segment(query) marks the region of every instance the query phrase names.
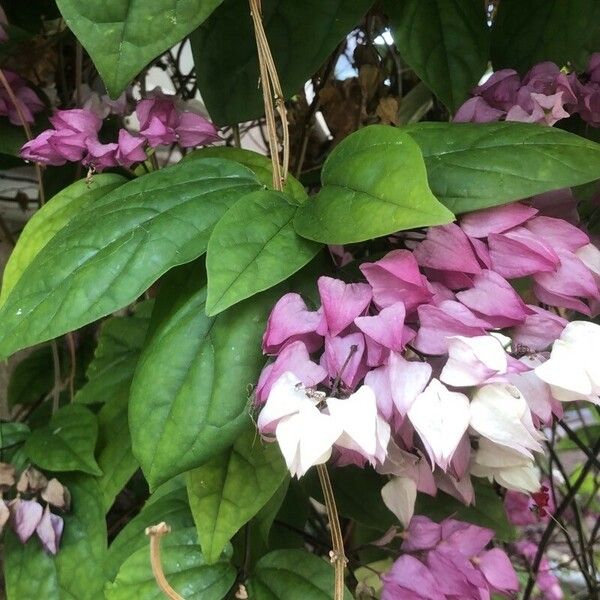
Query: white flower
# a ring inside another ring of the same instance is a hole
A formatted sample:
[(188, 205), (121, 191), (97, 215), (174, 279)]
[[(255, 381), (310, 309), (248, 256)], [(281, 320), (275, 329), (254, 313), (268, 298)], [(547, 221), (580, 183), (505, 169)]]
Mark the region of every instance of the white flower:
[(453, 455), (469, 425), (470, 416), (469, 411), (469, 400), (464, 394), (450, 391), (437, 379), (433, 379), (422, 393), (418, 395), (408, 411), (407, 415), (419, 435), (432, 462), (439, 465), (444, 471), (448, 467)]
[(458, 387), (478, 385), (497, 375), (506, 373), (508, 368), (508, 357), (500, 341), (491, 335), (473, 336), (475, 337), (452, 336), (447, 338), (449, 356), (440, 376), (440, 380), (446, 384)]
[(404, 527), (407, 528), (413, 515), (417, 493), (417, 484), (413, 479), (406, 477), (393, 477), (381, 490), (381, 494), (384, 502), (388, 509), (395, 514)]
[(580, 321), (575, 321), (568, 324), (563, 331), (559, 339), (554, 342), (549, 360), (534, 369), (538, 377), (550, 385), (553, 397), (560, 401), (587, 400), (600, 404), (599, 396), (600, 390), (600, 326), (590, 322)]
[(471, 417), (470, 426), (480, 435), (498, 444), (511, 448), (532, 459), (531, 451), (541, 452), (543, 449), (539, 442), (543, 437), (534, 427), (529, 407), (525, 399), (516, 387), (507, 383), (496, 383), (483, 386), (475, 391), (470, 405)]
[(478, 449), (475, 453), (470, 469), (472, 475), (479, 477), (486, 477), (509, 489), (528, 493), (537, 491), (540, 486), (539, 475), (532, 459), (506, 447), (494, 443), (485, 438), (480, 438)]

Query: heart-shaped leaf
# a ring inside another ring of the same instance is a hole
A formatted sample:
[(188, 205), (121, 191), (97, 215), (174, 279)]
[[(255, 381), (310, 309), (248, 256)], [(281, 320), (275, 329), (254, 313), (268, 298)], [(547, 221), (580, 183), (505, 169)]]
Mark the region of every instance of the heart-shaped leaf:
[(402, 129), (419, 144), (425, 160), (429, 184), (437, 198), (456, 214), (503, 204), (554, 189), (583, 183), (597, 179), (600, 172), (600, 145), (562, 130), (531, 124), (502, 122), (477, 124), (465, 123), (418, 123)]
[(410, 137), (397, 128), (381, 125), (373, 125), (359, 130), (346, 138), (331, 152), (322, 169), (322, 189), (315, 197), (300, 208), (294, 223), (297, 232), (305, 238), (330, 244), (344, 244), (362, 241), (411, 228), (443, 224), (453, 221), (454, 215), (437, 201), (428, 186), (425, 166), (419, 148)]
[(95, 0), (57, 0), (58, 6), (67, 24), (87, 50), (112, 97), (118, 96), (141, 70), (155, 58), (181, 40), (206, 19), (223, 0), (154, 0), (150, 2), (143, 0), (105, 0), (99, 3)]
[(96, 416), (86, 408), (80, 405), (71, 404), (63, 407), (53, 415), (48, 425), (33, 431), (25, 443), (24, 450), (28, 457), (39, 467), (53, 471), (80, 471), (94, 475), (103, 475), (94, 458), (95, 447), (98, 433), (98, 428)]
[[(177, 474), (198, 466), (229, 447), (248, 423), (248, 386), (256, 382), (264, 360), (261, 352), (260, 341), (273, 300), (271, 296), (260, 295), (213, 319), (205, 315), (205, 289), (185, 293), (154, 331), (141, 356), (131, 388), (129, 419), (134, 451), (152, 488)], [(165, 293), (177, 295), (180, 290), (166, 289)], [(157, 307), (162, 303), (159, 295)]]
[(469, 91), (479, 80), (487, 68), (489, 57), (489, 28), (483, 2), (476, 0), (387, 0), (384, 4), (384, 10), (388, 14), (393, 35), (401, 56), (427, 85), (451, 111), (455, 111), (467, 97)]
[(253, 175), (247, 168), (230, 161), (219, 159), (206, 159), (177, 164), (131, 181), (94, 202), (93, 206), (77, 215), (45, 245), (44, 252), (37, 255), (14, 286), (0, 311), (0, 356), (6, 356), (19, 349), (56, 337), (93, 321), (131, 303), (172, 266), (188, 262), (205, 252), (208, 239), (214, 225), (231, 205), (247, 193), (260, 188)]
[(294, 232), (293, 221), (299, 206), (290, 202), (284, 193), (269, 190), (261, 190), (243, 198), (230, 209), (215, 226), (208, 245), (206, 263), (208, 278), (208, 287), (206, 311), (211, 316), (219, 313), (236, 303), (259, 292), (270, 288), (291, 276), (311, 260), (320, 249), (321, 245), (302, 238)]
[(187, 472), (187, 484), (189, 499), (204, 557), (208, 565), (218, 561), (225, 545), (241, 527), (257, 514), (275, 493), (288, 472), (277, 444), (265, 444), (257, 437), (255, 427), (249, 427), (237, 440), (232, 448), (213, 458), (198, 468)]

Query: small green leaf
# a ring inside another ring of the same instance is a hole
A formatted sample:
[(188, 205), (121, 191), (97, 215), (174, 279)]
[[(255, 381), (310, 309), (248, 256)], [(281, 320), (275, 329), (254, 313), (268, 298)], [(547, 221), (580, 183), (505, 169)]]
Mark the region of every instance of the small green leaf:
[[(269, 188), (273, 188), (273, 180), (272, 161), (268, 157), (249, 150), (230, 146), (209, 146), (192, 151), (184, 157), (183, 161), (205, 158), (222, 158), (235, 161), (247, 167), (255, 174), (258, 181), (265, 186)], [(304, 203), (308, 197), (303, 185), (289, 173), (288, 174), (283, 190), (289, 198), (300, 204)]]
[(388, 14), (393, 35), (401, 56), (427, 85), (453, 113), (468, 96), (468, 92), (479, 80), (487, 68), (489, 56), (489, 29), (484, 4), (478, 0), (387, 0), (384, 4), (384, 10)]
[(15, 446), (24, 442), (30, 434), (30, 430), (27, 424), (16, 422), (8, 422), (0, 421), (0, 461), (6, 462), (10, 462), (9, 457)]
[[(260, 346), (260, 341), (273, 300), (272, 296), (257, 296), (214, 318), (205, 316), (205, 291), (202, 289), (185, 295), (153, 333), (141, 356), (131, 389), (129, 420), (134, 452), (152, 488), (175, 475), (200, 465), (227, 448), (237, 437), (248, 422), (248, 386), (256, 382), (264, 362)], [(164, 291), (171, 294), (179, 290)]]
[[(237, 571), (225, 560), (221, 560), (212, 565), (207, 565), (202, 556), (194, 528), (188, 528), (170, 534), (161, 541), (161, 564), (165, 575), (170, 585), (184, 597), (189, 599), (196, 598), (204, 600), (222, 600), (235, 581)], [(160, 600), (165, 596), (157, 584), (151, 568), (149, 550), (145, 547), (136, 551), (123, 563), (114, 582), (106, 586), (106, 600)]]
[[(238, 123), (259, 117), (265, 113), (261, 91), (257, 85), (259, 73), (256, 45), (247, 0), (229, 0), (221, 5), (202, 26), (192, 34), (191, 40), (198, 78), (198, 86), (212, 119), (221, 125)], [(353, 28), (359, 23), (373, 0), (336, 0), (330, 3), (319, 0), (267, 0), (261, 3), (267, 39), (279, 73), (284, 97), (289, 98), (301, 90), (306, 82), (323, 64), (329, 55)]]
[(218, 561), (224, 547), (237, 531), (255, 515), (272, 498), (288, 472), (277, 444), (265, 444), (258, 438), (255, 427), (250, 427), (239, 436), (232, 448), (213, 458), (198, 468), (187, 472), (187, 485), (190, 503), (204, 557), (208, 565)]
[(260, 188), (251, 171), (232, 161), (213, 158), (177, 164), (131, 181), (97, 200), (90, 209), (78, 214), (45, 245), (44, 251), (36, 256), (13, 288), (0, 311), (0, 356), (7, 356), (19, 349), (56, 337), (100, 318), (134, 301), (159, 277), (173, 266), (191, 261), (205, 252), (208, 239), (214, 225), (231, 205), (247, 193)]
[(114, 580), (121, 566), (127, 558), (139, 550), (148, 548), (148, 539), (144, 532), (146, 528), (161, 522), (167, 522), (173, 532), (194, 527), (194, 523), (188, 502), (186, 490), (183, 483), (180, 487), (158, 498), (154, 498), (159, 494), (160, 489), (150, 497), (138, 515), (132, 518), (113, 541), (109, 547), (105, 570), (110, 580)]
[(7, 600), (25, 600), (32, 599), (57, 600), (98, 600), (103, 597), (103, 590), (106, 580), (103, 567), (106, 556), (107, 534), (105, 516), (96, 480), (92, 477), (81, 475), (61, 475), (61, 482), (67, 486), (72, 496), (72, 507), (70, 512), (63, 515), (65, 524), (58, 554), (53, 557), (44, 552), (35, 534), (24, 546), (12, 532), (6, 535), (3, 555)]
[(114, 317), (105, 321), (102, 325), (93, 359), (88, 366), (86, 374), (87, 382), (75, 395), (74, 401), (83, 404), (100, 404), (110, 401), (115, 395), (128, 395), (130, 385), (146, 335), (153, 306), (153, 302), (149, 301), (137, 305), (133, 314), (121, 317)]
[(330, 244), (344, 244), (362, 241), (411, 228), (449, 223), (454, 219), (453, 214), (437, 201), (428, 186), (426, 170), (419, 148), (410, 137), (397, 128), (381, 125), (372, 125), (359, 130), (346, 138), (331, 152), (322, 169), (322, 189), (316, 196), (300, 208), (294, 223), (297, 232), (305, 238)]
[(284, 193), (268, 190), (261, 190), (242, 198), (226, 213), (215, 227), (209, 241), (206, 262), (208, 277), (208, 289), (206, 305), (207, 314), (212, 316), (257, 293), (268, 289), (285, 280), (299, 270), (317, 254), (321, 246), (298, 236), (293, 227), (293, 221), (298, 209), (297, 205), (290, 203)]
[(98, 432), (98, 426), (96, 416), (83, 406), (72, 404), (63, 407), (53, 416), (47, 426), (34, 430), (26, 441), (24, 450), (28, 457), (39, 467), (53, 471), (80, 471), (94, 475), (103, 475), (94, 458), (94, 453)]
[(135, 0), (105, 0), (100, 3), (94, 0), (57, 0), (58, 6), (67, 24), (87, 50), (112, 97), (118, 96), (141, 70), (155, 58), (184, 38), (209, 16), (223, 0), (154, 0), (150, 2)]
[[(325, 560), (305, 551), (295, 550), (279, 550), (270, 553), (259, 560), (249, 583), (249, 597), (255, 600), (332, 600), (334, 588), (334, 573), (333, 566)], [(345, 600), (349, 600), (353, 597), (346, 588), (344, 594)]]
[(0, 295), (0, 306), (4, 303), (9, 293), (27, 268), (44, 247), (59, 230), (63, 228), (85, 207), (124, 183), (126, 179), (120, 175), (112, 174), (100, 174), (94, 176), (91, 182), (80, 180), (66, 187), (41, 207), (28, 222), (19, 237), (16, 245), (5, 267)]
[(586, 69), (588, 56), (600, 47), (600, 4), (595, 0), (520, 0), (502, 0), (497, 10), (492, 31), (492, 60), (495, 69), (512, 68), (523, 74), (532, 66), (543, 61), (553, 61), (560, 67), (572, 64), (579, 71)]
[(496, 206), (554, 189), (584, 183), (598, 178), (600, 171), (600, 145), (575, 135), (553, 128), (532, 124), (503, 122), (478, 124), (462, 123), (418, 123), (403, 128), (420, 146), (426, 165), (429, 184), (438, 199), (456, 214)]

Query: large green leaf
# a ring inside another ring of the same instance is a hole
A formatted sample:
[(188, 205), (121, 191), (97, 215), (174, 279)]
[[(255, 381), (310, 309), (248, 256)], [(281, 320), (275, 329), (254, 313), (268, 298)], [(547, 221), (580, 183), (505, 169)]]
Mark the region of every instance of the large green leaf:
[(58, 6), (67, 24), (89, 53), (111, 96), (117, 97), (147, 64), (181, 40), (206, 19), (222, 0), (121, 0), (105, 0), (99, 3), (95, 0), (57, 0)]
[(323, 186), (317, 196), (300, 208), (294, 223), (297, 232), (308, 239), (333, 244), (344, 244), (362, 241), (392, 233), (401, 230), (424, 226), (444, 224), (453, 221), (454, 215), (437, 201), (429, 189), (424, 162), (418, 147), (410, 137), (397, 128), (383, 125), (373, 125), (359, 130), (346, 138), (331, 153), (324, 164), (321, 177)]
[(426, 165), (429, 184), (436, 197), (456, 214), (503, 204), (554, 189), (584, 183), (598, 178), (600, 171), (600, 145), (575, 135), (553, 128), (532, 124), (502, 122), (481, 124), (459, 123), (418, 123), (403, 128), (420, 146)]
[[(270, 553), (259, 560), (249, 583), (249, 597), (255, 600), (330, 600), (333, 596), (333, 580), (334, 574), (332, 565), (323, 559), (305, 551), (295, 550), (279, 550)], [(352, 596), (349, 591), (345, 589), (344, 600), (350, 600)]]
[(477, 83), (487, 68), (489, 51), (489, 29), (487, 25), (484, 3), (479, 0), (386, 0), (384, 10), (388, 14), (393, 35), (401, 55), (417, 74), (453, 113), (466, 98), (471, 87)]
[(276, 444), (265, 445), (258, 436), (254, 427), (250, 427), (239, 436), (233, 447), (213, 458), (198, 468), (187, 472), (187, 485), (190, 504), (198, 532), (198, 536), (206, 562), (212, 564), (218, 560), (226, 544), (240, 528), (259, 512), (262, 507), (271, 499), (288, 473), (280, 451)]
[[(225, 558), (211, 565), (205, 563), (197, 543), (196, 532), (193, 527), (168, 534), (161, 542), (161, 562), (164, 573), (170, 585), (187, 600), (222, 600), (235, 581), (236, 571)], [(114, 582), (106, 586), (106, 600), (161, 600), (165, 596), (156, 583), (150, 563), (150, 554), (148, 548), (144, 547), (136, 551), (123, 563)]]
[(187, 492), (183, 483), (180, 487), (155, 500), (155, 496), (159, 490), (149, 498), (147, 502), (138, 515), (132, 518), (116, 537), (109, 547), (108, 556), (105, 567), (108, 578), (112, 581), (116, 576), (121, 566), (127, 558), (139, 549), (148, 547), (148, 539), (144, 532), (146, 528), (164, 521), (168, 524), (173, 532), (194, 527), (194, 523), (188, 502)]
[(215, 227), (209, 241), (206, 262), (208, 281), (206, 312), (211, 316), (219, 313), (240, 301), (269, 288), (286, 279), (310, 262), (322, 246), (298, 236), (294, 230), (293, 221), (299, 207), (288, 200), (285, 194), (271, 190), (260, 190), (241, 199), (227, 212)]
[(65, 524), (58, 554), (54, 558), (43, 551), (35, 535), (25, 545), (21, 544), (12, 532), (5, 536), (4, 560), (7, 600), (25, 600), (32, 599), (57, 600), (98, 600), (103, 597), (103, 590), (106, 580), (103, 567), (106, 556), (106, 522), (100, 494), (95, 478), (80, 475), (72, 476), (61, 475), (61, 482), (68, 486), (72, 496), (72, 510), (63, 516)]
[(17, 243), (11, 254), (4, 271), (0, 296), (0, 306), (4, 303), (9, 293), (27, 268), (44, 247), (60, 229), (64, 228), (82, 209), (124, 183), (126, 179), (120, 175), (112, 174), (100, 174), (93, 177), (91, 182), (80, 180), (66, 187), (40, 208), (28, 222), (20, 235)]
[[(253, 172), (260, 183), (269, 188), (273, 187), (272, 163), (271, 159), (261, 154), (245, 149), (229, 146), (207, 146), (193, 151), (186, 155), (183, 160), (195, 160), (209, 157), (216, 158), (222, 158), (235, 161), (247, 167)], [(307, 194), (304, 188), (300, 182), (289, 173), (283, 190), (288, 197), (300, 204), (307, 200)]]
[(47, 426), (33, 431), (25, 443), (24, 450), (28, 457), (39, 467), (53, 471), (80, 471), (94, 475), (103, 475), (94, 458), (94, 453), (98, 432), (97, 417), (90, 411), (81, 405), (71, 404), (65, 406), (55, 413)]
[[(219, 124), (232, 124), (257, 118), (264, 113), (261, 91), (258, 87), (259, 73), (256, 46), (247, 0), (227, 0), (211, 16), (191, 37), (198, 78), (198, 84), (211, 117)], [(305, 83), (321, 66), (328, 56), (361, 19), (373, 0), (333, 0), (326, 2), (319, 0), (263, 0), (262, 5), (266, 33), (278, 71), (284, 96), (288, 98), (302, 89)]]
[(132, 314), (125, 316), (113, 317), (103, 323), (94, 356), (87, 369), (86, 375), (88, 382), (75, 394), (75, 402), (87, 404), (100, 404), (110, 401), (114, 396), (123, 395), (127, 396), (140, 353), (146, 336), (153, 305), (152, 300), (138, 305)]
[(600, 48), (600, 4), (595, 0), (502, 0), (499, 5), (492, 30), (492, 58), (495, 69), (512, 68), (523, 73), (538, 62), (553, 61), (562, 67), (570, 63), (580, 70), (586, 68), (588, 55)]
[(93, 321), (131, 303), (172, 266), (189, 262), (204, 252), (213, 226), (230, 206), (248, 192), (258, 189), (259, 185), (250, 170), (231, 161), (213, 158), (177, 164), (129, 182), (96, 201), (93, 206), (77, 215), (46, 244), (44, 251), (36, 256), (13, 288), (0, 312), (0, 356), (6, 356), (19, 349), (57, 336)]
[(132, 385), (129, 418), (134, 451), (151, 486), (155, 486), (177, 474), (198, 466), (228, 447), (248, 423), (248, 386), (256, 382), (264, 360), (259, 346), (273, 298), (263, 295), (253, 298), (214, 318), (206, 317), (204, 308), (205, 290), (201, 290), (185, 295), (153, 333), (140, 359)]

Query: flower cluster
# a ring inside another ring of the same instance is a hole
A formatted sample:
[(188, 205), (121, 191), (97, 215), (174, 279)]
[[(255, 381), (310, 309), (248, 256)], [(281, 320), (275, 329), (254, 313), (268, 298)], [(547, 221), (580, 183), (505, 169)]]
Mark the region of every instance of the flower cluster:
[(517, 72), (511, 69), (503, 69), (493, 73), (487, 81), (472, 90), (473, 97), (466, 101), (457, 111), (454, 120), (458, 122), (486, 122), (503, 120), (545, 124), (551, 125), (574, 114), (579, 114), (582, 119), (593, 126), (600, 126), (600, 53), (595, 53), (590, 56), (587, 70), (580, 76), (573, 72), (566, 74), (553, 62), (544, 62), (536, 65), (521, 79)]
[(13, 125), (22, 126), (20, 112), (27, 123), (34, 123), (34, 114), (43, 110), (44, 104), (32, 89), (28, 87), (25, 81), (17, 74), (8, 70), (2, 70), (4, 76), (14, 95), (14, 97), (18, 103), (18, 108), (14, 103), (4, 86), (0, 85), (0, 116), (8, 117), (9, 120)]
[(64, 165), (67, 161), (74, 162), (80, 161), (97, 171), (116, 166), (129, 167), (146, 159), (146, 146), (153, 148), (165, 144), (177, 143), (184, 148), (193, 147), (219, 140), (216, 128), (202, 116), (196, 113), (180, 110), (172, 97), (157, 93), (138, 102), (135, 111), (140, 127), (139, 134), (133, 134), (123, 127), (119, 130), (117, 143), (102, 143), (99, 139), (98, 135), (102, 126), (102, 119), (90, 108), (85, 108), (59, 111), (49, 119), (54, 128), (45, 130), (38, 136), (24, 145), (21, 151), (21, 158), (49, 165)]
[(382, 600), (391, 600), (399, 598), (406, 600), (442, 600), (458, 598), (488, 598), (493, 594), (510, 595), (517, 591), (519, 586), (516, 574), (506, 554), (499, 548), (486, 549), (495, 534), (492, 530), (449, 518), (438, 524), (423, 516), (415, 516), (404, 533), (402, 546), (403, 554), (383, 578)]
[[(469, 505), (475, 498), (470, 476), (486, 477), (509, 489), (532, 494), (540, 489), (533, 453), (542, 452), (543, 426), (562, 414), (561, 401), (579, 400), (599, 402), (600, 367), (593, 359), (600, 351), (600, 327), (590, 322), (568, 322), (560, 315), (533, 302), (595, 314), (599, 307), (600, 254), (584, 232), (563, 220), (544, 216), (527, 204), (517, 203), (466, 215), (459, 223), (431, 228), (416, 245), (407, 237), (409, 248), (396, 249), (379, 260), (359, 265), (366, 282), (350, 283), (324, 276), (317, 280), (321, 306), (311, 311), (297, 293), (285, 294), (272, 310), (263, 339), (263, 351), (275, 358), (261, 373), (255, 392), (259, 413), (258, 428), (265, 439), (277, 439), (291, 472), (300, 477), (307, 469), (332, 457), (336, 464), (371, 464), (381, 473), (393, 476), (381, 491), (385, 502), (406, 526), (411, 520), (417, 491), (434, 496), (439, 488)], [(528, 278), (532, 303), (526, 304), (507, 279)]]
[[(64, 525), (62, 517), (51, 512), (50, 507), (52, 506), (61, 510), (69, 510), (70, 502), (70, 495), (68, 490), (55, 478), (49, 480), (39, 471), (31, 467), (22, 472), (17, 482), (14, 467), (6, 463), (0, 463), (0, 534), (4, 526), (8, 521), (19, 539), (24, 545), (35, 533), (46, 551), (52, 554), (57, 554)], [(16, 492), (16, 497), (8, 501), (3, 500), (3, 495), (13, 488)], [(45, 507), (38, 501), (38, 497), (46, 503)]]

